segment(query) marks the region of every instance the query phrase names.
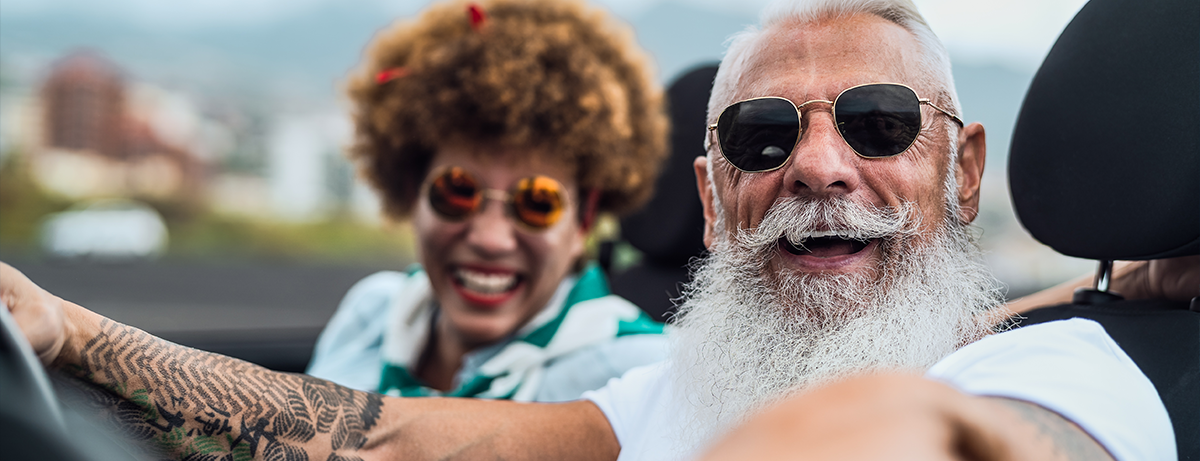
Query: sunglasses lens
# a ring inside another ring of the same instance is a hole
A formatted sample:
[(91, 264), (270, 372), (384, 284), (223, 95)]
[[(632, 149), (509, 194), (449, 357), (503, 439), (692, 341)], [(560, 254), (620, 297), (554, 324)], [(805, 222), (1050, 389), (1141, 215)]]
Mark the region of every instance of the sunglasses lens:
[(564, 206), (564, 193), (563, 186), (556, 180), (543, 176), (535, 176), (520, 180), (514, 187), (511, 206), (513, 214), (518, 220), (535, 229), (542, 229), (552, 226), (562, 217)]
[(445, 170), (431, 182), (428, 191), (429, 202), (434, 211), (449, 219), (461, 219), (471, 214), (481, 205), (482, 197), (478, 184), (474, 177), (459, 167), (452, 167)]
[(835, 103), (835, 114), (837, 126), (842, 136), (853, 149), (864, 157), (888, 157), (902, 153), (914, 142), (920, 130), (921, 118), (919, 101), (914, 91), (905, 86), (889, 84), (876, 84), (852, 88), (842, 93)]
[(798, 114), (794, 105), (785, 99), (775, 98), (763, 98), (739, 102), (730, 106), (724, 110), (718, 120), (717, 131), (721, 149), (724, 156), (729, 162), (741, 170), (750, 171), (764, 171), (778, 168), (787, 160), (798, 139), (800, 126)]

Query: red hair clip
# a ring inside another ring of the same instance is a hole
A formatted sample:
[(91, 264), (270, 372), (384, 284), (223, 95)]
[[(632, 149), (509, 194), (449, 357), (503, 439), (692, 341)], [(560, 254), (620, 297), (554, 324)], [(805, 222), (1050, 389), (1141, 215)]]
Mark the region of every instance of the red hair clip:
[(487, 19), (484, 10), (478, 4), (472, 3), (467, 5), (467, 10), (469, 17), (472, 30), (479, 31)]
[(391, 68), (385, 69), (376, 74), (376, 78), (377, 84), (383, 84), (395, 79), (405, 77), (403, 76), (409, 75), (407, 69), (403, 67), (395, 67)]

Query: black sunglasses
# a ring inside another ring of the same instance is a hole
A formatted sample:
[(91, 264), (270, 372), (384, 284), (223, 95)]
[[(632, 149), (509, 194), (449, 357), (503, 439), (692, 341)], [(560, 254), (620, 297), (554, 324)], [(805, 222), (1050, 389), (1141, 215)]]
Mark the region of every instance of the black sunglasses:
[(958, 116), (933, 104), (929, 99), (919, 99), (913, 89), (901, 84), (889, 83), (871, 83), (848, 88), (840, 93), (833, 101), (813, 100), (797, 105), (787, 99), (779, 97), (762, 97), (736, 102), (723, 110), (716, 123), (708, 127), (709, 131), (715, 130), (723, 156), (738, 169), (747, 172), (766, 172), (780, 168), (789, 158), (801, 135), (800, 109), (812, 103), (832, 104), (832, 113), (841, 138), (860, 156), (867, 158), (881, 158), (894, 156), (904, 152), (915, 142), (922, 125), (921, 104), (926, 104), (950, 117), (961, 127), (965, 124)]

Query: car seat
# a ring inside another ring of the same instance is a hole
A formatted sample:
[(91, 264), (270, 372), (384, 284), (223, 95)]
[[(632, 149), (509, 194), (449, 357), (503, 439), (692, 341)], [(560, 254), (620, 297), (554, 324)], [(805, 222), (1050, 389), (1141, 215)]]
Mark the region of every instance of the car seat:
[[(655, 194), (645, 207), (621, 220), (621, 237), (624, 242), (608, 242), (601, 250), (600, 263), (609, 271), (613, 292), (635, 303), (656, 320), (667, 321), (674, 311), (674, 300), (680, 296), (682, 284), (689, 280), (688, 264), (691, 258), (704, 254), (703, 234), (704, 228), (703, 210), (696, 190), (693, 160), (705, 154), (703, 142), (706, 131), (707, 104), (718, 65), (714, 63), (699, 66), (684, 73), (668, 86), (667, 95), (671, 125), (671, 153), (655, 183)], [(628, 244), (641, 252), (641, 261), (627, 268), (613, 268), (613, 248), (621, 243)]]
[(1200, 301), (1128, 300), (1108, 290), (1113, 260), (1147, 260), (1200, 254), (1200, 2), (1189, 0), (1093, 0), (1082, 8), (1062, 33), (1031, 82), (1014, 130), (1009, 161), (1009, 179), (1014, 207), (1020, 221), (1033, 237), (1064, 255), (1100, 261), (1095, 289), (1078, 291), (1072, 303), (1029, 311), (1021, 325), (1081, 316), (1099, 322), (1154, 384), (1172, 420), (1180, 460), (1200, 461)]

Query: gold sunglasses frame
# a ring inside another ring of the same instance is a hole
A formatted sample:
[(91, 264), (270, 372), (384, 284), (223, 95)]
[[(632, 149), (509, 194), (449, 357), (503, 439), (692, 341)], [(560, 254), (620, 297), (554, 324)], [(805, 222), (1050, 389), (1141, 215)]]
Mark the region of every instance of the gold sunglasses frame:
[[(755, 100), (776, 99), (786, 101), (794, 107), (798, 117), (799, 133), (795, 142), (789, 151), (786, 159), (779, 165), (773, 168), (765, 170), (746, 170), (739, 167), (726, 156), (718, 135), (717, 146), (725, 160), (740, 171), (748, 173), (764, 173), (774, 171), (783, 167), (789, 161), (795, 150), (796, 146), (803, 136), (802, 116), (801, 109), (811, 104), (824, 103), (831, 105), (831, 112), (836, 123), (836, 111), (837, 101), (848, 91), (868, 86), (878, 86), (882, 85), (903, 87), (911, 91), (913, 95), (917, 97), (918, 107), (923, 104), (927, 105), (948, 116), (961, 127), (965, 126), (964, 121), (958, 116), (951, 112), (936, 105), (929, 98), (920, 98), (914, 89), (901, 83), (883, 82), (875, 82), (857, 85), (842, 90), (834, 100), (817, 99), (806, 101), (797, 105), (789, 99), (777, 96), (769, 96), (750, 98), (734, 102), (723, 108), (718, 118), (718, 122), (729, 108), (741, 103)], [(894, 157), (904, 153), (915, 143), (916, 137), (901, 151), (892, 155), (880, 157), (867, 156), (860, 153), (850, 145), (842, 131), (838, 129), (839, 137), (858, 156), (869, 159), (878, 159)], [(924, 113), (918, 110), (920, 118), (918, 129), (923, 129), (924, 119)], [(718, 123), (708, 125), (708, 133), (716, 132)], [(706, 150), (712, 146), (709, 136), (706, 136), (705, 145)]]
[[(515, 194), (507, 190), (485, 187), (478, 189), (482, 200), (478, 207), (462, 217), (456, 218), (448, 216), (440, 212), (430, 203), (431, 209), (438, 218), (451, 222), (460, 222), (465, 221), (475, 215), (484, 211), (488, 201), (494, 201), (501, 202), (506, 216), (519, 226), (530, 232), (541, 232), (549, 229), (562, 220), (561, 216), (552, 223), (544, 227), (536, 227), (531, 225), (518, 217), (514, 208)], [(465, 167), (449, 165), (437, 169), (435, 174), (429, 176), (424, 182), (421, 189), (426, 202), (432, 202), (430, 190), (437, 178), (443, 177), (449, 169), (460, 168), (478, 184), (482, 184), (477, 175)], [(559, 195), (563, 203), (559, 213), (563, 215), (572, 203), (571, 195), (566, 186), (557, 180), (548, 176), (536, 174), (519, 178), (510, 186), (510, 190), (524, 180), (538, 178), (545, 178), (557, 183), (561, 191)]]

